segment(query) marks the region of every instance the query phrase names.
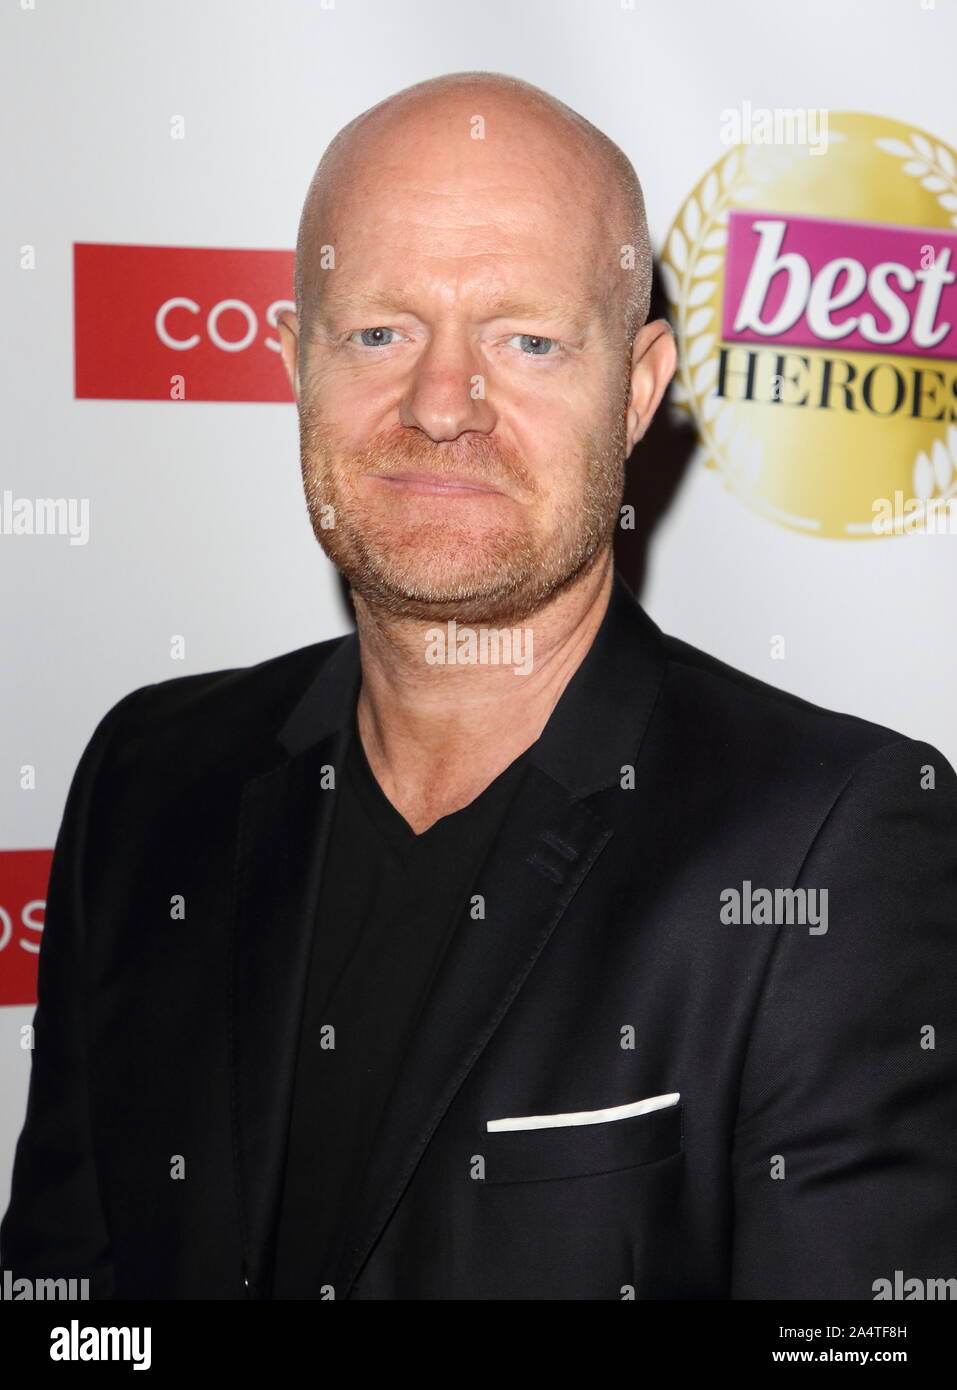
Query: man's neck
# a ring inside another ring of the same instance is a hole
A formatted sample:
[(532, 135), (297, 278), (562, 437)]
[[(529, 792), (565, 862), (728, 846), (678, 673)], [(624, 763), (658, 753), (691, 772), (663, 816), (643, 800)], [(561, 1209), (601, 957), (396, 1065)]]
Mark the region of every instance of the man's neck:
[[(384, 793), (417, 834), (472, 801), (538, 738), (567, 684), (585, 656), (604, 617), (613, 584), (613, 559), (610, 551), (584, 574), (529, 617), (519, 629), (521, 652), (512, 651), (512, 664), (494, 660), (503, 650), (489, 643), (485, 660), (472, 660), (461, 644), (473, 633), (480, 644), (483, 625), (451, 625), (386, 614), (356, 595), (355, 607), (363, 677), (357, 707), (358, 727), (366, 757)], [(435, 628), (447, 639), (445, 660), (436, 660)]]

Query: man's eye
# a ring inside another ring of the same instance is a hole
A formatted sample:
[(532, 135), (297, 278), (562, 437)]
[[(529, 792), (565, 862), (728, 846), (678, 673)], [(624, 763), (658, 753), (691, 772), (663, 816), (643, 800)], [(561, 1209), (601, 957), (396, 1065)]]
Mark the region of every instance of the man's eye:
[(521, 351), (526, 355), (535, 355), (539, 356), (550, 355), (549, 349), (559, 346), (556, 340), (541, 335), (517, 334), (512, 337), (518, 340)]
[(392, 341), (383, 335), (395, 334), (396, 330), (384, 327), (357, 330), (362, 346), (373, 347), (390, 346)]

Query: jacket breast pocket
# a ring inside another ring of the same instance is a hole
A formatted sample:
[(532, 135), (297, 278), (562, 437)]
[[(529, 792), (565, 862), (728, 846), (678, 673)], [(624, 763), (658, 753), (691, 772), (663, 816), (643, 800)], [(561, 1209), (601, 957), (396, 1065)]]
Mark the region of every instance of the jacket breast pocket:
[(486, 1183), (518, 1183), (580, 1177), (628, 1169), (656, 1162), (683, 1152), (682, 1107), (680, 1103), (666, 1108), (612, 1121), (541, 1128), (489, 1132), (483, 1138)]

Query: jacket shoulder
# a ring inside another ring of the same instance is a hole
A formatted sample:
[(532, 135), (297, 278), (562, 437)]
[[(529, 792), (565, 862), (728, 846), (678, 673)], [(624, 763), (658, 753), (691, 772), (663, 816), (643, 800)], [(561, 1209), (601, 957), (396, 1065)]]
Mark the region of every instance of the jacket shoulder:
[(226, 757), (238, 747), (251, 755), (270, 741), (317, 675), (348, 637), (349, 633), (269, 658), (256, 664), (170, 678), (135, 689), (107, 711), (97, 731), (108, 730), (113, 758), (121, 762), (136, 762), (145, 757), (160, 759), (186, 747), (202, 758), (204, 748), (209, 755)]
[(676, 637), (662, 634), (666, 658), (664, 701), (677, 718), (693, 719), (711, 745), (738, 753), (749, 765), (759, 761), (793, 769), (809, 763), (820, 768), (850, 769), (862, 759), (894, 744), (920, 742), (893, 728), (853, 714), (824, 707), (753, 676)]

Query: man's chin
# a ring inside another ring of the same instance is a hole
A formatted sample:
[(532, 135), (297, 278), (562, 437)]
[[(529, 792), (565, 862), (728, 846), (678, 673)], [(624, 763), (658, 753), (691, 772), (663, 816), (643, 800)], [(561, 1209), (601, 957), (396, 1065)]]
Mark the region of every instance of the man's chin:
[(410, 557), (400, 564), (394, 556), (379, 563), (367, 553), (360, 564), (337, 564), (354, 593), (373, 608), (395, 617), (422, 622), (443, 623), (454, 620), (463, 624), (503, 627), (525, 623), (547, 601), (587, 570), (596, 557), (591, 555), (567, 569), (548, 565), (545, 555), (523, 551), (493, 563), (469, 563), (460, 555), (440, 564), (434, 555), (415, 563)]
[(497, 570), (453, 564), (443, 566), (432, 562), (421, 566), (365, 565), (346, 577), (354, 591), (374, 606), (384, 608), (394, 615), (423, 621), (448, 620), (496, 622), (522, 604), (522, 593), (528, 586), (527, 577), (521, 573), (504, 575), (500, 566)]
[(382, 529), (375, 532), (340, 527), (335, 530), (315, 530), (325, 552), (354, 592), (370, 605), (393, 615), (425, 620), (489, 614), (513, 604), (516, 596), (529, 587), (529, 578), (540, 571), (540, 555), (530, 536), (500, 531), (478, 537), (458, 529), (451, 533), (437, 526), (417, 535)]

